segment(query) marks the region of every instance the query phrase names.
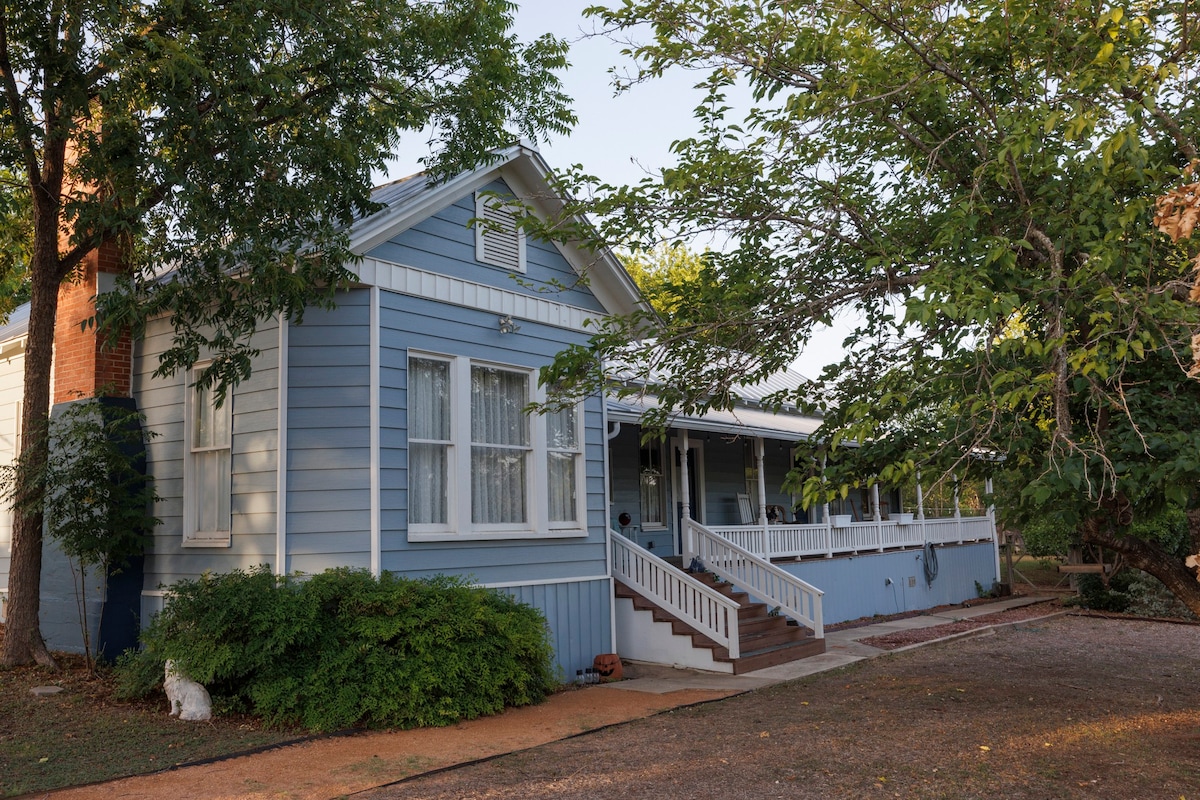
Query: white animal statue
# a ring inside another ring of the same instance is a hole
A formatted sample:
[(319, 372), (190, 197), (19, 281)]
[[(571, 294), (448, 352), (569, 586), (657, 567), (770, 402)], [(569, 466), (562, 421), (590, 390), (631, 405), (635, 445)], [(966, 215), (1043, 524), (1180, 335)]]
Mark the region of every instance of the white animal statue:
[(165, 667), (164, 688), (171, 707), (170, 715), (175, 716), (184, 721), (203, 721), (211, 719), (211, 699), (206, 689), (200, 684), (182, 675), (176, 668), (173, 660), (167, 660)]

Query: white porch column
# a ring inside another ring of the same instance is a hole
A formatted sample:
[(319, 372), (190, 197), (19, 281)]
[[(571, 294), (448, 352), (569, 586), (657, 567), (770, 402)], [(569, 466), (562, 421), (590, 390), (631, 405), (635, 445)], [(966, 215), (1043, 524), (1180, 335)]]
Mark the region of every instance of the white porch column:
[(681, 535), (683, 550), (683, 558), (685, 569), (693, 557), (697, 556), (690, 524), (691, 519), (690, 496), (690, 480), (688, 462), (689, 441), (687, 429), (680, 429), (680, 479), (681, 501)]
[(917, 503), (916, 516), (918, 520), (924, 521), (923, 490), (921, 480), (921, 474), (918, 469), (916, 476), (917, 480), (916, 487), (916, 497)]
[(924, 506), (923, 502), (924, 500), (920, 469), (916, 472), (916, 498), (917, 502), (916, 519), (920, 526), (922, 542), (928, 542), (928, 537), (925, 521)]
[[(822, 505), (823, 522), (825, 527), (826, 552), (825, 558), (833, 558), (833, 546), (832, 542), (833, 534), (832, 523), (830, 513), (830, 504), (827, 499)], [(824, 473), (827, 463), (827, 459), (824, 455), (822, 458), (822, 480), (824, 485)]]
[(959, 485), (959, 480), (956, 474), (953, 476), (954, 490), (953, 497), (954, 517), (956, 521), (956, 529), (958, 544), (962, 544), (963, 540), (962, 531), (960, 502)]
[(883, 533), (879, 497), (879, 486), (877, 481), (872, 484), (871, 489), (872, 519), (876, 526), (877, 548), (880, 553), (884, 550)]
[(767, 516), (766, 499), (765, 466), (765, 449), (763, 437), (754, 437), (757, 482), (758, 506), (759, 510), (758, 523), (762, 530), (762, 544), (761, 551), (764, 558), (770, 558), (769, 535)]
[[(993, 503), (989, 502), (987, 509), (987, 516), (989, 520), (989, 526), (993, 543), (995, 557), (996, 579), (997, 583), (1001, 581), (1001, 565), (998, 533), (996, 529), (995, 518), (995, 507)], [(992, 479), (989, 475), (985, 480), (985, 492), (990, 496), (993, 492), (993, 484)], [(1010, 573), (1009, 578), (1009, 583), (1013, 581)], [(1011, 553), (1011, 544), (1010, 542), (1008, 552)]]

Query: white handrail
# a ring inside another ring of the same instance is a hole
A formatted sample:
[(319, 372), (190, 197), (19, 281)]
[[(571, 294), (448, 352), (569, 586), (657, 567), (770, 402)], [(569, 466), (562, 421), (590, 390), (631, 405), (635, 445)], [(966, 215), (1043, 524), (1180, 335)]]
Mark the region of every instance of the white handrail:
[(728, 650), (730, 658), (738, 658), (740, 654), (738, 615), (740, 604), (671, 565), (617, 532), (611, 532), (612, 575), (651, 602)]
[(893, 520), (857, 522), (837, 527), (822, 523), (811, 524), (753, 525), (713, 525), (708, 528), (715, 534), (742, 547), (760, 558), (832, 557), (837, 554), (922, 546), (927, 542), (938, 544), (958, 543), (962, 541), (992, 541), (994, 537), (993, 521), (988, 517), (952, 518), (913, 520), (901, 523)]
[(685, 520), (685, 560), (693, 555), (699, 557), (707, 569), (750, 595), (778, 608), (779, 612), (811, 628), (816, 638), (823, 638), (823, 626), (822, 591), (693, 520)]

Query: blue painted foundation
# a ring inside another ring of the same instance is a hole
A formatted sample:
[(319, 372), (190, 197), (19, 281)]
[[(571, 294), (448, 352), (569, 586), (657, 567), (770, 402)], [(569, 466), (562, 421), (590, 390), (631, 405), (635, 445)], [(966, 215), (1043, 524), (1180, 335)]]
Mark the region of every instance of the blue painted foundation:
[(930, 584), (926, 582), (923, 550), (915, 549), (776, 564), (781, 568), (824, 591), (823, 604), (824, 624), (830, 624), (877, 615), (887, 615), (965, 602), (978, 596), (977, 584), (988, 591), (997, 578), (994, 545), (990, 542), (979, 543), (936, 547), (937, 575)]

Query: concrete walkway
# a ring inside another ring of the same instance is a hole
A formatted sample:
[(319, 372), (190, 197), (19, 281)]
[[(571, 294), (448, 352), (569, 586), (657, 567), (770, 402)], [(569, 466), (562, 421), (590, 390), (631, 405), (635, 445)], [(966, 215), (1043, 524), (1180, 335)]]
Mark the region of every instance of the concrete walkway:
[(660, 694), (689, 689), (701, 689), (739, 693), (833, 669), (890, 652), (861, 643), (865, 639), (897, 632), (943, 625), (1051, 600), (1050, 596), (1024, 596), (968, 607), (962, 607), (826, 633), (826, 652), (820, 655), (740, 675), (732, 675), (636, 664), (629, 670), (634, 679), (608, 685), (616, 689)]

